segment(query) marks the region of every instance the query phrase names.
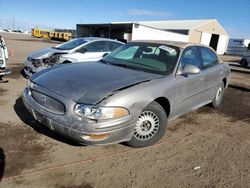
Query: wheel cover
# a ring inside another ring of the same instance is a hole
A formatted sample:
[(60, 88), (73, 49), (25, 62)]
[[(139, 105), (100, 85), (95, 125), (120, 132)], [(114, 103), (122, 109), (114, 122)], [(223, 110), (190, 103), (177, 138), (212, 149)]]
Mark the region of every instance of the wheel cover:
[(222, 87), (219, 87), (219, 88), (216, 93), (216, 98), (215, 99), (216, 101), (220, 101), (220, 100), (222, 96)]
[(139, 140), (143, 140), (144, 141), (149, 139), (153, 137), (157, 132), (159, 128), (159, 119), (157, 115), (151, 111), (143, 111), (139, 116), (137, 120), (136, 125), (134, 131), (134, 137)]

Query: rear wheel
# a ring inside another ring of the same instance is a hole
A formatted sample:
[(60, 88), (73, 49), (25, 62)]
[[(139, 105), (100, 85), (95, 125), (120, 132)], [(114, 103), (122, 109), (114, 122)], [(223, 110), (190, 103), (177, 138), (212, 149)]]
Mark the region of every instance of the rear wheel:
[(224, 93), (224, 83), (222, 82), (219, 87), (216, 91), (214, 98), (211, 104), (213, 108), (214, 107), (215, 108), (219, 106), (221, 103)]
[(167, 116), (164, 110), (161, 105), (160, 105), (156, 102), (152, 102), (142, 111), (138, 117), (134, 130), (134, 132), (133, 136), (131, 140), (127, 142), (128, 145), (132, 147), (144, 147), (152, 145), (159, 141), (162, 137), (164, 135), (167, 121)]
[(247, 66), (247, 61), (244, 59), (243, 58), (240, 62), (241, 65), (243, 66)]

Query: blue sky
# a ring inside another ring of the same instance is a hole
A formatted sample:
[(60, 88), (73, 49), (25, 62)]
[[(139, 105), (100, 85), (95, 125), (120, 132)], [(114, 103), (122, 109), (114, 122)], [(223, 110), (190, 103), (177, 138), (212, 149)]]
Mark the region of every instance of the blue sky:
[[(16, 24), (17, 22), (26, 23), (34, 27), (38, 25), (44, 25), (71, 28), (75, 28), (77, 23), (97, 23), (121, 21), (162, 20), (185, 19), (207, 19), (216, 18), (231, 36), (231, 37), (246, 38), (250, 38), (250, 0), (240, 0), (236, 1), (230, 0), (211, 0), (207, 1), (197, 0), (143, 0), (126, 0), (122, 1), (116, 0), (107, 0), (103, 1), (99, 0), (86, 1), (82, 0), (43, 0), (37, 1), (33, 0), (0, 0), (0, 27), (6, 26), (6, 20), (12, 23), (15, 18)], [(9, 27), (13, 25), (9, 23)]]

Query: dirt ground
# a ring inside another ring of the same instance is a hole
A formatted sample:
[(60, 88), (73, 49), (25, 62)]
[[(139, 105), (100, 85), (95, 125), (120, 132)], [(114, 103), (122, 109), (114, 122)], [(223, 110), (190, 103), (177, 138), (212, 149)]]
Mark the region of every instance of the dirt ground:
[(53, 42), (35, 39), (27, 35), (19, 35), (0, 33), (5, 38), (9, 49), (14, 49), (14, 56), (9, 58), (8, 67), (12, 69), (12, 75), (4, 77), (10, 81), (0, 85), (0, 188), (15, 187), (45, 187), (68, 188), (115, 187), (230, 187), (250, 187), (250, 74), (237, 72), (232, 72), (230, 86), (226, 91), (222, 104), (217, 110), (206, 106), (185, 115), (169, 123), (166, 133), (161, 142), (153, 146), (140, 149), (134, 149), (121, 144), (93, 147), (81, 146), (51, 131), (34, 120), (24, 107), (20, 96), (26, 84), (26, 80), (20, 74), (24, 61), (28, 54), (37, 49), (57, 45)]

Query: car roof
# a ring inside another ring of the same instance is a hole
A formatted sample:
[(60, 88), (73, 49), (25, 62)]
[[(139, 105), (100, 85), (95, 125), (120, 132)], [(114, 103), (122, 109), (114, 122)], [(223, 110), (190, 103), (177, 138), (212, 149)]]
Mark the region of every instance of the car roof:
[(80, 38), (75, 38), (78, 39), (82, 39), (89, 42), (91, 41), (95, 41), (102, 40), (111, 41), (121, 43), (123, 42), (120, 41), (107, 38), (97, 37), (82, 37)]
[(181, 48), (185, 48), (191, 46), (200, 46), (210, 48), (210, 47), (205, 45), (192, 43), (184, 42), (174, 41), (158, 40), (135, 40), (133, 41), (132, 41), (129, 43), (133, 42), (131, 43), (136, 42), (151, 43), (157, 44), (170, 45), (175, 46)]

